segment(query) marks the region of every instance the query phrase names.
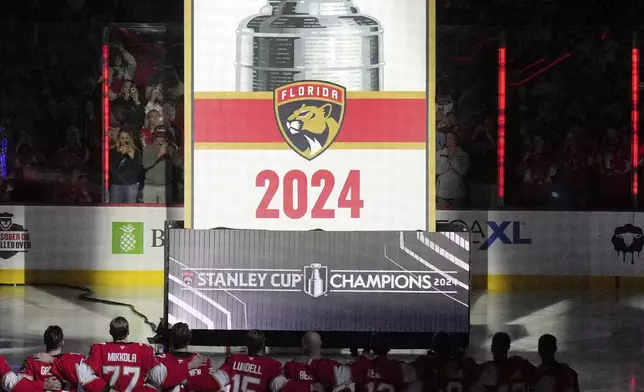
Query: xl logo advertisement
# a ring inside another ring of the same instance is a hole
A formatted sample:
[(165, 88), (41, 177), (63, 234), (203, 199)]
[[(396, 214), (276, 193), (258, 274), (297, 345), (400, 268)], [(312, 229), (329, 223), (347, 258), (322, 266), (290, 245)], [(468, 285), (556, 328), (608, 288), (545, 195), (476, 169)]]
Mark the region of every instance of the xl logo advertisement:
[(438, 223), (445, 223), (467, 227), (472, 234), (471, 241), (475, 244), (481, 244), (478, 249), (485, 251), (497, 243), (508, 245), (530, 245), (533, 240), (522, 233), (522, 229), (527, 223), (523, 221), (484, 221), (474, 220), (469, 223), (463, 220), (439, 220)]

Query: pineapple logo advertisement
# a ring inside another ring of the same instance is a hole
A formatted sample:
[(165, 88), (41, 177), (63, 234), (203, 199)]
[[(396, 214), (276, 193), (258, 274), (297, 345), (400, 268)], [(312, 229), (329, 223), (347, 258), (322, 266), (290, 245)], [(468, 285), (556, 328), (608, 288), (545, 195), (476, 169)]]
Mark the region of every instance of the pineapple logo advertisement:
[(435, 185), (430, 179), (434, 156), (429, 146), (434, 137), (429, 96), (433, 98), (433, 86), (430, 77), (434, 61), (428, 42), (433, 31), (429, 3), (412, 0), (384, 1), (346, 0), (251, 1), (230, 3), (223, 9), (214, 6), (211, 0), (186, 0), (186, 31), (188, 46), (186, 52), (186, 95), (192, 96), (188, 128), (192, 127), (192, 149), (186, 152), (194, 169), (186, 187), (186, 219), (195, 230), (216, 227), (279, 230), (426, 230), (432, 212), (429, 201)]
[(112, 254), (144, 254), (144, 222), (112, 222)]

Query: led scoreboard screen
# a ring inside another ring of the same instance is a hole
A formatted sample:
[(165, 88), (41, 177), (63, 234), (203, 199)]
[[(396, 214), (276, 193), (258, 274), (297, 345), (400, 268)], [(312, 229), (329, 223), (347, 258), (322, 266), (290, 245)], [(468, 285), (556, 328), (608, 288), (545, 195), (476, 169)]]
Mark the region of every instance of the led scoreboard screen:
[(186, 130), (186, 161), (185, 216), (187, 231), (171, 230), (167, 319), (186, 321), (197, 328), (214, 330), (258, 328), (273, 331), (322, 330), (326, 331), (465, 332), (469, 330), (469, 237), (435, 232), (435, 127), (434, 82), (435, 22), (433, 1), (403, 0), (250, 0), (244, 1), (186, 0)]
[(427, 78), (433, 71), (430, 40), (433, 28), (428, 27), (430, 7), (422, 1), (321, 0), (220, 2), (212, 0), (191, 0), (187, 14), (187, 82), (192, 114), (186, 128), (193, 129), (189, 161), (193, 169), (186, 184), (186, 219), (188, 228), (203, 229), (218, 227), (277, 230), (432, 230), (434, 176), (433, 117), (433, 81)]
[(247, 330), (253, 328), (269, 331), (338, 331), (367, 332), (372, 331), (418, 333), (433, 331), (465, 333), (469, 330), (469, 253), (467, 233), (430, 233), (421, 231), (355, 232), (230, 230), (181, 230), (169, 232), (170, 258), (168, 268), (168, 319), (171, 324), (180, 319), (196, 329), (219, 330)]

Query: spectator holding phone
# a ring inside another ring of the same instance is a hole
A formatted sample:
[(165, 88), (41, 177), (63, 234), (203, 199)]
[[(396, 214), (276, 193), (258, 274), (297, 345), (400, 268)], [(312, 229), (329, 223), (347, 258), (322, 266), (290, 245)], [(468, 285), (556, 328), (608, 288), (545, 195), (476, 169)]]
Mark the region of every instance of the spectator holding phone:
[(110, 152), (110, 176), (111, 180), (110, 191), (110, 203), (136, 203), (139, 185), (139, 179), (142, 169), (142, 161), (141, 154), (136, 147), (131, 132), (127, 130), (121, 130), (117, 137), (115, 146)]
[[(122, 44), (117, 44), (111, 52), (109, 67), (110, 100), (114, 100), (118, 98), (124, 84), (126, 80), (133, 80), (136, 73), (137, 63), (134, 57), (126, 50)], [(103, 83), (102, 75), (97, 81), (97, 83)]]
[(150, 144), (154, 143), (154, 138), (153, 133), (157, 126), (163, 124), (163, 118), (160, 112), (156, 110), (151, 110), (146, 114), (145, 122), (141, 131), (141, 144), (144, 149)]
[(172, 179), (175, 168), (181, 168), (183, 164), (176, 145), (170, 142), (168, 136), (168, 128), (164, 125), (157, 125), (153, 132), (154, 142), (146, 146), (143, 152), (143, 166), (145, 170), (145, 179), (143, 191), (143, 199), (144, 203), (166, 203), (172, 200)]

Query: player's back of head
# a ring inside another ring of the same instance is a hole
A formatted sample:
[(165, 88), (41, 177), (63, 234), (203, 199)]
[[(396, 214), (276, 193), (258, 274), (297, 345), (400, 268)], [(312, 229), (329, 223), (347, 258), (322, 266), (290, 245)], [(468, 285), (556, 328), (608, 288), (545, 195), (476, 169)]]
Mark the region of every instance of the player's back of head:
[(434, 335), (433, 340), (432, 347), (437, 356), (443, 359), (449, 357), (452, 351), (453, 345), (451, 337), (448, 333), (443, 332), (439, 332)]
[(247, 348), (248, 355), (256, 355), (261, 354), (265, 347), (265, 336), (262, 331), (256, 330), (251, 330), (246, 333), (245, 344)]
[(121, 341), (126, 339), (129, 335), (129, 324), (127, 320), (123, 317), (120, 316), (113, 319), (110, 323), (110, 330), (109, 332), (114, 341)]
[(192, 333), (189, 327), (186, 323), (180, 322), (174, 324), (171, 329), (170, 333), (172, 350), (179, 350), (187, 347), (192, 337)]
[(494, 357), (498, 359), (499, 358), (506, 358), (510, 348), (511, 341), (510, 337), (507, 333), (503, 332), (499, 332), (493, 335), (491, 349)]
[(304, 350), (307, 354), (319, 352), (322, 346), (322, 340), (320, 335), (316, 332), (312, 331), (307, 331), (304, 335), (302, 339), (302, 346)]
[(47, 351), (56, 350), (62, 348), (64, 336), (62, 328), (57, 325), (51, 325), (44, 331), (44, 342)]
[(373, 333), (370, 338), (370, 348), (373, 354), (377, 356), (385, 356), (390, 352), (391, 347), (388, 341), (385, 336), (379, 333)]
[(550, 334), (544, 334), (539, 338), (538, 345), (538, 352), (541, 358), (547, 360), (554, 359), (555, 354), (557, 350), (557, 341), (556, 337)]

